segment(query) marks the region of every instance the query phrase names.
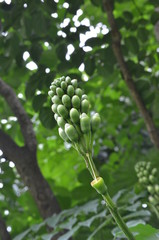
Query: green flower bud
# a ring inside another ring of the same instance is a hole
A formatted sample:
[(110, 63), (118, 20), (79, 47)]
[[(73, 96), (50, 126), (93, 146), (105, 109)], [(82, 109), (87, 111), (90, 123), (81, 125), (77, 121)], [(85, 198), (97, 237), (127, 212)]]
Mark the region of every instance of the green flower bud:
[(151, 174), (154, 175), (157, 173), (157, 168), (153, 168)]
[(155, 192), (159, 194), (159, 185), (156, 184), (155, 187)]
[(145, 183), (145, 185), (148, 181), (146, 177), (142, 177), (142, 183)]
[(61, 102), (60, 98), (56, 95), (55, 94), (52, 98), (52, 102), (56, 104), (60, 104)]
[(87, 114), (83, 113), (81, 116), (80, 120), (80, 124), (81, 130), (83, 133), (87, 133), (90, 132), (91, 129), (90, 124), (90, 119)]
[(65, 79), (65, 80), (68, 85), (71, 84), (71, 79), (68, 75)]
[(155, 194), (154, 193), (154, 197), (156, 201), (156, 205), (157, 204), (159, 203), (159, 196)]
[(79, 111), (78, 113), (77, 109), (73, 108), (70, 110), (70, 117), (73, 123), (78, 123), (79, 121), (79, 117), (80, 119), (79, 115)]
[(54, 114), (54, 118), (57, 122), (58, 117), (59, 117), (57, 113)]
[(71, 85), (70, 84), (67, 88), (67, 93), (71, 98), (74, 94), (74, 87)]
[(143, 172), (140, 172), (137, 174), (138, 178), (141, 178), (143, 174), (141, 173)]
[(78, 87), (75, 91), (75, 94), (81, 98), (83, 93), (83, 91), (79, 88)]
[(58, 87), (60, 87), (60, 79), (55, 79), (57, 80), (54, 80), (55, 85)]
[(57, 113), (57, 107), (58, 105), (57, 104), (53, 104), (51, 108), (54, 113)]
[(81, 99), (83, 100), (87, 99), (85, 100), (88, 100), (88, 96), (85, 94), (83, 94)]
[(63, 81), (65, 81), (65, 77), (63, 75), (60, 79), (61, 83)]
[(77, 79), (73, 79), (72, 81), (71, 79), (71, 83), (75, 89), (77, 88), (78, 84)]
[(89, 104), (88, 99), (87, 101), (86, 99), (82, 101), (81, 104), (81, 111), (84, 113), (88, 113), (89, 111)]
[(66, 106), (64, 107), (70, 108), (71, 106), (71, 99), (68, 95), (64, 94), (66, 95), (63, 95), (62, 99), (62, 103)]
[(72, 98), (72, 104), (74, 108), (79, 109), (80, 107), (80, 98), (76, 95), (75, 94)]
[(62, 128), (63, 129), (64, 129), (66, 122), (63, 118), (64, 117), (59, 117), (58, 116), (57, 121), (58, 126)]
[(59, 128), (58, 131), (61, 138), (65, 141), (69, 142), (69, 140), (65, 132), (62, 128)]
[(144, 175), (148, 175), (148, 171), (146, 170), (144, 170), (143, 173)]
[(155, 177), (152, 175), (149, 176), (149, 181), (152, 183), (156, 182), (155, 181)]
[(60, 104), (59, 106), (58, 104), (57, 110), (58, 114), (65, 119), (68, 117), (68, 111), (65, 106), (64, 106)]
[(154, 188), (150, 185), (146, 187), (148, 188), (147, 189), (149, 193), (153, 194), (154, 192)]
[(151, 166), (151, 163), (149, 161), (146, 166), (146, 169), (149, 170)]
[(51, 89), (48, 93), (49, 96), (52, 97), (54, 96), (54, 94), (52, 90)]
[(56, 90), (56, 86), (55, 85), (51, 85), (50, 87), (50, 91), (51, 89), (55, 95)]
[(65, 124), (65, 132), (68, 138), (73, 142), (77, 142), (79, 138), (78, 135), (78, 134), (75, 128), (70, 124)]
[(95, 132), (99, 127), (101, 120), (100, 115), (97, 113), (96, 113), (92, 116), (91, 121), (91, 126), (92, 132)]
[(68, 89), (67, 88), (67, 83), (64, 81), (62, 81), (61, 84), (61, 88), (64, 90)]
[(156, 200), (151, 196), (148, 197), (150, 198), (148, 198), (150, 203), (154, 204), (155, 205), (156, 204)]
[(63, 89), (62, 89), (58, 87), (57, 89), (56, 87), (56, 92), (59, 97), (61, 98), (64, 94), (64, 93)]

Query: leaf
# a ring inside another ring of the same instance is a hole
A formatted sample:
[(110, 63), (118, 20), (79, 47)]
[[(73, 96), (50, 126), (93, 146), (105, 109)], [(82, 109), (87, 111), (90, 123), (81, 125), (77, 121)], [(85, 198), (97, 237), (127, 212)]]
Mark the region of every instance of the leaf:
[(71, 230), (74, 224), (77, 222), (77, 218), (76, 217), (72, 217), (67, 220), (69, 221), (59, 224), (60, 229), (61, 228)]
[(133, 232), (135, 232), (138, 234), (135, 236), (136, 240), (158, 240), (159, 238), (159, 230), (154, 228), (148, 224), (144, 225), (142, 224), (138, 224), (138, 225), (132, 228)]
[(45, 225), (45, 222), (43, 222), (39, 224), (32, 225), (30, 229), (35, 232), (38, 232), (41, 227)]
[(36, 43), (37, 44), (33, 44), (31, 47), (30, 51), (30, 55), (33, 61), (38, 62), (39, 61), (43, 50), (42, 51), (42, 46), (41, 45)]
[[(133, 220), (135, 221), (130, 221), (127, 223), (126, 224), (131, 232), (134, 234), (132, 235), (136, 235), (137, 234), (133, 231), (132, 230), (131, 228), (139, 224), (145, 224), (145, 222), (141, 220)], [(122, 230), (118, 228), (120, 227), (117, 227), (113, 229), (112, 233), (115, 237), (123, 239), (121, 238), (125, 237), (125, 235)]]
[(49, 129), (51, 129), (56, 126), (56, 122), (53, 116), (53, 113), (52, 113), (50, 108), (48, 107), (44, 107), (42, 108), (41, 109), (39, 114), (39, 118), (43, 125), (45, 127)]
[(74, 227), (69, 231), (65, 234), (58, 238), (58, 240), (67, 240), (71, 238), (69, 237), (72, 237), (77, 230), (78, 230), (80, 226), (76, 226)]
[(129, 213), (131, 214), (126, 215), (125, 219), (130, 219), (138, 217), (150, 217), (151, 213), (147, 210), (140, 210), (139, 212), (139, 210), (133, 213)]
[(20, 240), (25, 239), (23, 238), (27, 236), (27, 235), (31, 230), (32, 229), (27, 229), (26, 231), (16, 236), (13, 240)]
[(134, 37), (132, 36), (125, 39), (125, 44), (127, 48), (127, 51), (133, 53), (133, 54), (137, 54), (139, 50), (139, 47), (137, 39)]
[(52, 49), (48, 50), (42, 52), (40, 59), (40, 63), (44, 65), (49, 68), (54, 68), (54, 70), (57, 64), (57, 58), (55, 49), (52, 47)]
[(85, 221), (80, 222), (80, 223), (77, 225), (82, 226), (90, 228), (91, 225), (95, 219), (101, 218), (105, 218), (106, 216), (106, 212), (108, 211), (105, 210), (101, 212), (102, 213), (97, 214), (94, 216), (90, 218)]
[(93, 73), (95, 69), (95, 58), (94, 60), (93, 56), (90, 56), (86, 57), (84, 62), (85, 66), (85, 70), (87, 74), (91, 76)]
[(33, 100), (32, 104), (34, 109), (36, 112), (40, 110), (45, 102), (47, 98), (48, 97), (44, 94), (39, 94), (41, 95), (36, 95), (33, 99)]

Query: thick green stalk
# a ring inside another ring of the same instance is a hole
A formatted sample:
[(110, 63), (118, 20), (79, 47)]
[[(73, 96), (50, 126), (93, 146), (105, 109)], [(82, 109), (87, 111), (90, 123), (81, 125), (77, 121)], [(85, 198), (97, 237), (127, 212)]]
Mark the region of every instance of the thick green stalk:
[(112, 200), (108, 193), (107, 188), (104, 182), (103, 178), (99, 177), (98, 178), (92, 181), (91, 184), (93, 188), (95, 188), (98, 193), (101, 194), (106, 203), (107, 206), (115, 221), (128, 239), (129, 240), (135, 240), (134, 236), (133, 235), (130, 231), (125, 223), (122, 218), (117, 208), (117, 207)]

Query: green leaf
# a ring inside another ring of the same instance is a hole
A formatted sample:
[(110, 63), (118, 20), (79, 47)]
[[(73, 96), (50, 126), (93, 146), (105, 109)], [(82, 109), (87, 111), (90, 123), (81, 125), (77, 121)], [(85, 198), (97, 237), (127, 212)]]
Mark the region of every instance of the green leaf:
[(27, 229), (26, 231), (20, 234), (13, 239), (14, 240), (21, 240), (25, 238), (23, 237), (26, 237), (31, 230), (32, 229)]
[(40, 63), (44, 65), (49, 68), (55, 68), (57, 64), (57, 58), (55, 49), (52, 47), (52, 49), (44, 51), (43, 52), (41, 55), (40, 59)]
[(127, 51), (137, 55), (139, 50), (139, 47), (137, 39), (134, 37), (132, 36), (125, 39), (125, 44), (127, 48)]
[(93, 73), (95, 69), (95, 61), (94, 57), (90, 55), (91, 56), (86, 57), (84, 62), (85, 66), (85, 70), (87, 74), (91, 76)]
[(36, 112), (40, 110), (45, 102), (46, 102), (47, 96), (45, 94), (42, 94), (34, 96), (33, 101), (32, 105), (33, 103), (33, 107)]
[(132, 228), (131, 228), (133, 232), (137, 232), (137, 234), (135, 238), (137, 239), (135, 240), (158, 240), (159, 238), (159, 230), (154, 228), (148, 224), (144, 225), (142, 224), (140, 224), (136, 226)]
[(56, 126), (56, 122), (53, 116), (53, 114), (50, 108), (48, 107), (45, 107), (41, 108), (39, 115), (39, 118), (43, 125), (45, 127), (49, 129), (51, 129)]

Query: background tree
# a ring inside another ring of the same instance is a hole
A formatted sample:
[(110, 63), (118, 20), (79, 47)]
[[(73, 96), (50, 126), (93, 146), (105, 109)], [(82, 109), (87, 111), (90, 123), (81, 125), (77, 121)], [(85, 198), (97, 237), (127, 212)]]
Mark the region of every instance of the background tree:
[[(157, 2), (144, 0), (139, 2), (131, 1), (105, 1), (56, 1), (48, 0), (22, 1), (0, 1), (1, 30), (0, 45), (0, 147), (1, 160), (0, 173), (0, 199), (1, 203), (0, 211), (3, 219), (0, 223), (0, 228), (6, 229), (4, 222), (5, 221), (12, 238), (32, 225), (41, 221), (41, 217), (45, 219), (55, 213), (68, 208), (83, 204), (97, 196), (90, 186), (90, 176), (80, 158), (69, 145), (64, 145), (62, 140), (58, 136), (56, 124), (50, 109), (51, 103), (47, 93), (51, 82), (54, 78), (68, 75), (72, 78), (77, 78), (81, 86), (88, 95), (92, 106), (92, 110), (99, 112), (102, 118), (101, 128), (96, 137), (96, 143), (94, 150), (95, 161), (103, 177), (107, 183), (112, 195), (125, 188), (131, 189), (137, 182), (134, 166), (138, 160), (150, 160), (158, 169), (158, 153), (159, 141), (158, 137), (159, 117), (158, 103), (159, 97), (158, 70), (158, 44), (154, 32), (154, 27), (158, 20)], [(148, 222), (155, 227), (156, 218), (153, 214)], [(91, 227), (89, 231), (84, 228), (84, 239), (91, 233)], [(112, 236), (109, 230), (108, 237)], [(95, 235), (100, 239), (101, 235)], [(78, 234), (74, 237), (78, 239)]]

